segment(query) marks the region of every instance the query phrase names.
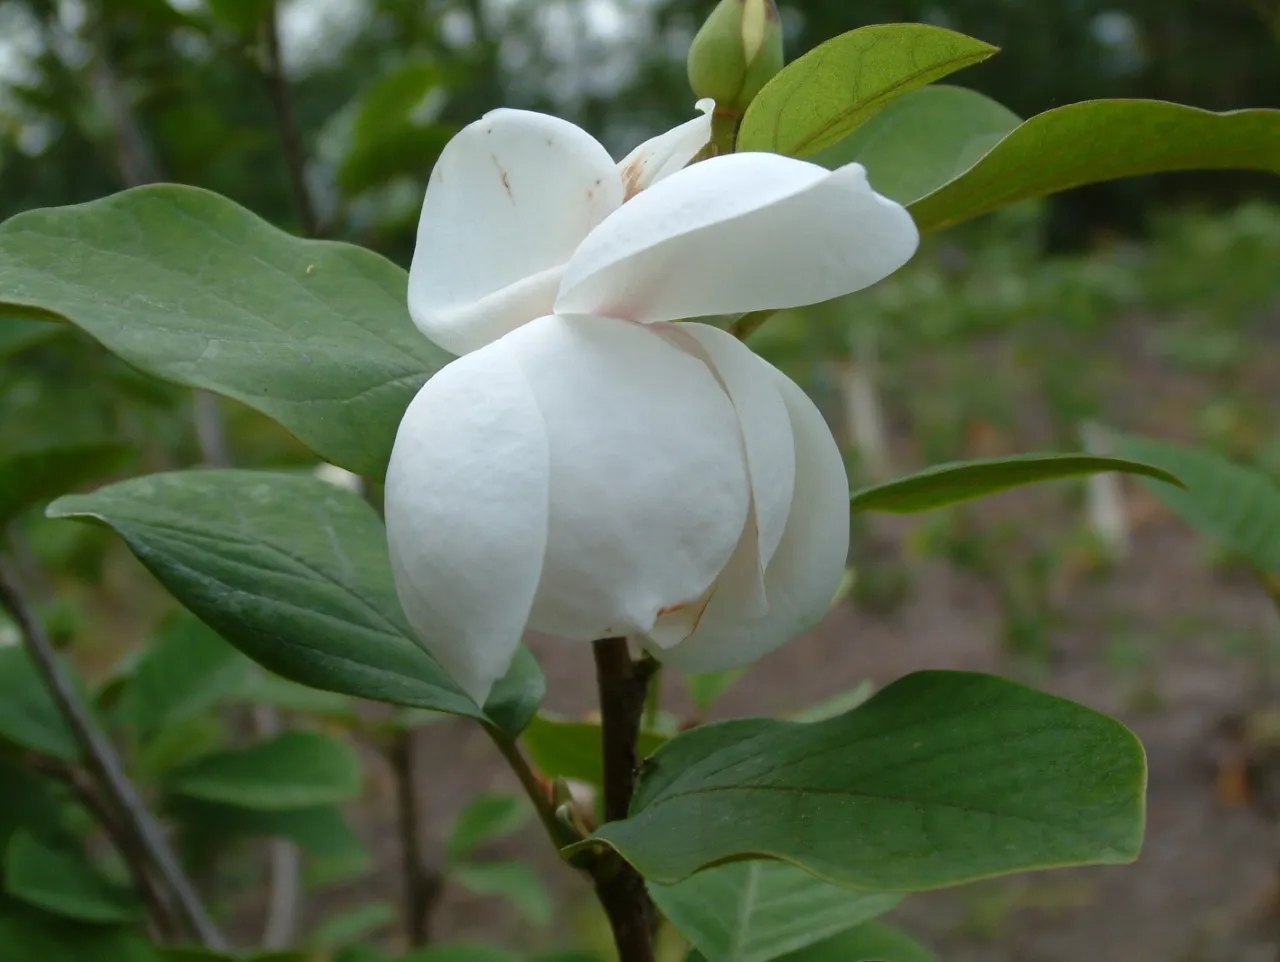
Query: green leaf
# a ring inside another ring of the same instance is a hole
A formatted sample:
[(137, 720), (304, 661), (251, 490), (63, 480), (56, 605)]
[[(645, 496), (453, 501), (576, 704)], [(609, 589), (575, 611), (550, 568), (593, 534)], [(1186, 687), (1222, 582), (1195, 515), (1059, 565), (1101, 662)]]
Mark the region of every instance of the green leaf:
[(780, 958), (777, 962), (937, 962), (936, 956), (921, 944), (898, 930), (879, 922), (870, 922), (821, 943)]
[(299, 949), (282, 951), (221, 953), (201, 947), (187, 946), (163, 946), (155, 948), (160, 962), (329, 962), (323, 956), (312, 951)]
[(117, 923), (133, 921), (141, 918), (142, 908), (133, 890), (107, 879), (80, 851), (67, 847), (53, 847), (24, 830), (13, 833), (5, 852), (4, 869), (5, 890), (13, 897), (45, 911), (68, 918), (91, 923)]
[[(180, 601), (228, 641), (269, 670), (303, 685), (365, 698), (479, 718), (484, 715), (415, 640), (395, 596), (383, 527), (372, 508), (358, 495), (309, 476), (233, 470), (175, 472), (132, 479), (86, 495), (63, 498), (48, 508), (49, 516), (93, 520), (115, 529), (139, 558)], [(527, 703), (543, 682), (531, 655), (518, 657), (508, 679), (499, 683), (489, 704), (494, 720), (518, 721), (532, 711)]]
[(58, 782), (0, 756), (0, 852), (4, 849), (15, 832), (21, 829), (35, 831), (43, 837), (60, 835), (64, 829), (62, 802), (63, 788)]
[(1280, 572), (1280, 488), (1266, 476), (1213, 453), (1144, 437), (1118, 436), (1116, 442), (1121, 453), (1159, 466), (1176, 475), (1185, 485), (1185, 489), (1154, 482), (1148, 484), (1149, 489), (1192, 527), (1236, 552), (1262, 573)]
[(851, 497), (851, 509), (899, 513), (920, 512), (997, 493), (1019, 486), (1070, 477), (1108, 472), (1119, 472), (1149, 476), (1174, 484), (1180, 484), (1177, 478), (1159, 467), (1121, 458), (1078, 454), (1030, 454), (1007, 457), (947, 463), (896, 480), (857, 491)]
[(413, 60), (402, 64), (382, 75), (357, 99), (351, 124), (349, 147), (338, 169), (339, 186), (350, 196), (378, 186), (402, 174), (419, 175), (430, 167), (453, 133), (452, 129), (435, 121), (448, 99), (440, 66), (429, 60)]
[(524, 796), (485, 793), (474, 797), (458, 816), (446, 842), (446, 857), (451, 860), (466, 857), (484, 845), (514, 833), (528, 823), (534, 813)]
[(517, 962), (517, 957), (507, 950), (495, 945), (484, 943), (453, 943), (435, 945), (418, 950), (400, 958), (397, 962)]
[(42, 677), (22, 646), (0, 647), (0, 738), (21, 746), (64, 761), (76, 761), (79, 757), (79, 748), (47, 688)]
[(526, 647), (521, 646), (517, 651), (507, 674), (496, 683), (484, 707), (485, 713), (502, 732), (510, 737), (514, 737), (522, 733), (534, 718), (546, 692), (546, 679), (535, 657)]
[(345, 946), (357, 942), (390, 925), (396, 918), (396, 908), (389, 902), (378, 900), (350, 907), (330, 915), (317, 927), (310, 940), (316, 946), (329, 949)]
[(875, 190), (902, 204), (911, 204), (966, 171), (1020, 123), (1020, 118), (999, 103), (979, 93), (961, 87), (938, 85), (914, 90), (898, 98), (848, 136), (810, 159), (833, 169), (852, 162), (862, 163)]
[[(561, 777), (579, 780), (600, 787), (603, 781), (601, 728), (595, 723), (570, 721), (544, 713), (538, 713), (523, 734), (523, 742), (534, 764), (548, 777)], [(639, 741), (639, 754), (641, 758), (651, 755), (667, 740), (666, 736), (651, 732), (642, 732)]]
[(190, 798), (178, 797), (167, 800), (166, 811), (178, 822), (195, 830), (220, 836), (267, 837), (285, 838), (294, 841), (308, 854), (326, 858), (359, 856), (368, 859), (368, 851), (361, 839), (354, 831), (338, 806), (332, 805), (286, 810), (253, 809)]
[(375, 253), (341, 243), (302, 240), (286, 234), (225, 198), (190, 186), (144, 186), (86, 204), (24, 212), (0, 225), (0, 307), (42, 308), (82, 328), (129, 363), (157, 377), (230, 396), (275, 419), (326, 460), (368, 477), (382, 478), (400, 417), (421, 384), (450, 358), (414, 329), (406, 309), (407, 274)]
[(1119, 723), (1084, 707), (999, 678), (968, 673), (931, 671), (910, 675), (884, 689), (859, 708), (826, 722), (802, 723), (749, 719), (703, 726), (677, 736), (661, 749), (642, 775), (628, 819), (602, 825), (595, 836), (613, 846), (649, 880), (671, 885), (708, 866), (749, 856), (787, 861), (829, 882), (881, 893), (926, 890), (1022, 870), (1134, 860), (1140, 848), (1144, 821), (1145, 758), (1139, 741)]
[(1218, 114), (1172, 103), (1141, 100), (1100, 100), (1067, 105), (1032, 117), (1008, 135), (964, 173), (909, 207), (921, 231), (947, 227), (1018, 201), (1100, 181), (1164, 171), (1208, 169), (1248, 169), (1280, 173), (1280, 110), (1252, 109)]
[(901, 895), (859, 893), (827, 884), (795, 867), (776, 862), (743, 861), (704, 870), (675, 885), (650, 884), (649, 889), (656, 905), (709, 962), (764, 962), (809, 946), (884, 914), (901, 901)]
[(747, 110), (738, 133), (738, 151), (769, 151), (795, 156), (806, 156), (833, 145), (872, 117), (894, 98), (992, 56), (998, 49), (965, 35), (922, 24), (883, 24), (859, 28), (828, 40), (784, 68), (763, 88)]
[(205, 624), (190, 615), (183, 615), (173, 620), (139, 659), (132, 677), (125, 683), (120, 702), (120, 716), (144, 735), (185, 720), (206, 711), (238, 688), (247, 677), (252, 663)]
[(0, 453), (0, 527), (27, 509), (58, 496), (82, 484), (102, 477), (121, 467), (132, 455), (131, 449), (117, 443), (95, 442), (81, 442), (44, 445)]
[(35, 911), (15, 903), (0, 905), (0, 945), (3, 949), (3, 962), (161, 962), (162, 958), (140, 933), (127, 928), (81, 923)]
[(0, 315), (0, 360), (20, 353), (49, 339), (66, 330), (64, 325), (47, 321), (36, 320), (10, 315)]
[(360, 761), (354, 749), (347, 742), (315, 732), (293, 731), (249, 747), (210, 754), (171, 773), (165, 780), (165, 788), (172, 794), (249, 809), (281, 811), (334, 804), (356, 797), (360, 793), (362, 779)]
[(522, 863), (509, 861), (456, 864), (449, 871), (449, 879), (478, 895), (505, 897), (531, 922), (540, 926), (550, 925), (553, 915), (553, 906), (545, 883), (530, 867)]
[(320, 717), (341, 722), (354, 722), (360, 718), (356, 702), (349, 696), (306, 686), (264, 671), (254, 670), (229, 698), (234, 701), (263, 706)]
[(252, 36), (261, 24), (263, 17), (272, 9), (271, 0), (206, 0), (208, 11), (215, 21), (239, 34), (247, 37)]
[(853, 688), (787, 716), (790, 720), (809, 723), (829, 720), (845, 713), (865, 703), (874, 694), (874, 687), (870, 681), (865, 680)]

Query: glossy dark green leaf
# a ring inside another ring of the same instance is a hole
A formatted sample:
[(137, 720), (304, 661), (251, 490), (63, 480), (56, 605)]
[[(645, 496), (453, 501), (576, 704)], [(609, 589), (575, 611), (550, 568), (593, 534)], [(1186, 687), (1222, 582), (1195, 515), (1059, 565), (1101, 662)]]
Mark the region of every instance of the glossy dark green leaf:
[(1100, 181), (1164, 171), (1212, 169), (1246, 169), (1280, 173), (1280, 110), (1252, 109), (1218, 114), (1168, 102), (1137, 100), (1099, 100), (1063, 106), (1032, 117), (1009, 134), (965, 172), (909, 207), (921, 231), (947, 227), (1018, 201)]
[(977, 92), (956, 86), (932, 85), (904, 94), (839, 142), (810, 158), (832, 169), (855, 161), (866, 167), (869, 180), (875, 191), (907, 205), (925, 196), (965, 171), (1022, 122), (1019, 117), (997, 102)]
[[(276, 674), (308, 686), (386, 702), (475, 717), (485, 716), (414, 639), (395, 596), (383, 527), (373, 509), (357, 495), (310, 476), (233, 470), (177, 472), (133, 479), (87, 495), (64, 498), (49, 507), (49, 516), (80, 518), (105, 524), (120, 534), (137, 556), (183, 604), (240, 650)], [(488, 704), (495, 724), (518, 722), (532, 713), (544, 683), (531, 656), (521, 655)]]
[(1143, 475), (1178, 485), (1178, 479), (1159, 467), (1123, 458), (1078, 454), (1030, 454), (942, 464), (911, 475), (855, 492), (850, 499), (854, 511), (865, 510), (898, 513), (921, 512), (1026, 485), (1064, 478), (1109, 472)]
[(898, 894), (860, 893), (830, 885), (799, 869), (779, 862), (753, 860), (733, 863), (702, 871), (672, 886), (650, 884), (649, 889), (656, 905), (688, 941), (710, 962), (765, 962), (817, 943), (886, 913), (902, 899)]
[(225, 198), (193, 187), (158, 185), (141, 187), (86, 204), (24, 212), (0, 226), (0, 312), (8, 305), (51, 312), (82, 328), (126, 361), (158, 377), (233, 397), (275, 419), (327, 460), (372, 478), (382, 478), (400, 417), (421, 384), (449, 359), (413, 327), (406, 308), (407, 274), (375, 253), (341, 243), (303, 240), (286, 234)]
[(500, 897), (509, 900), (526, 919), (538, 926), (550, 925), (553, 914), (553, 906), (545, 883), (528, 865), (513, 861), (488, 861), (456, 864), (449, 870), (449, 879), (477, 895)]
[(3, 864), (5, 891), (11, 896), (37, 908), (65, 918), (94, 923), (122, 923), (140, 919), (143, 914), (141, 903), (131, 889), (108, 878), (88, 860), (82, 852), (70, 847), (50, 845), (31, 833), (19, 831), (13, 834), (6, 849)]
[[(603, 781), (601, 728), (598, 724), (587, 722), (575, 722), (539, 712), (525, 731), (522, 740), (531, 758), (540, 771), (548, 776), (576, 779), (598, 787)], [(650, 732), (645, 732), (640, 735), (639, 753), (642, 758), (653, 754), (666, 740), (665, 736)]]
[(64, 761), (73, 761), (79, 758), (79, 748), (39, 673), (23, 648), (19, 646), (0, 647), (0, 738), (21, 746)]
[(98, 442), (76, 442), (44, 445), (16, 450), (0, 451), (0, 527), (25, 510), (63, 494), (77, 487), (110, 474), (128, 461), (132, 454), (131, 449), (118, 443)]
[(1177, 514), (1198, 531), (1235, 551), (1262, 572), (1280, 573), (1280, 486), (1259, 471), (1247, 468), (1211, 452), (1144, 437), (1119, 436), (1116, 443), (1123, 454), (1157, 465), (1174, 474), (1185, 484), (1185, 489), (1155, 482), (1148, 483), (1148, 488)]
[(490, 793), (483, 793), (472, 798), (457, 817), (446, 841), (446, 856), (450, 859), (464, 858), (486, 844), (514, 833), (528, 823), (534, 814), (526, 798), (522, 796)]
[(749, 856), (788, 861), (827, 881), (874, 892), (898, 892), (931, 889), (1017, 871), (1073, 865), (1130, 862), (1139, 854), (1144, 824), (1145, 759), (1140, 743), (1123, 725), (1082, 706), (996, 677), (956, 672), (920, 672), (897, 681), (854, 710), (826, 722), (804, 723), (751, 719), (702, 726), (675, 737), (660, 750), (642, 774), (628, 819), (604, 824), (595, 835), (618, 850), (651, 881), (673, 884), (706, 867)]
[(143, 735), (187, 719), (212, 707), (246, 681), (252, 665), (244, 656), (204, 623), (188, 614), (175, 619), (162, 631), (137, 662), (133, 675), (125, 684), (121, 697), (119, 715)]
[(997, 48), (962, 34), (922, 24), (882, 24), (859, 28), (826, 41), (787, 66), (763, 88), (747, 110), (738, 133), (737, 150), (770, 151), (795, 156), (808, 156), (835, 144), (896, 97), (991, 56)]
[(354, 749), (347, 742), (320, 733), (293, 731), (242, 749), (233, 749), (207, 755), (169, 774), (164, 785), (171, 794), (243, 808), (270, 811), (283, 811), (329, 805), (349, 800), (360, 793), (362, 778), (360, 762)]

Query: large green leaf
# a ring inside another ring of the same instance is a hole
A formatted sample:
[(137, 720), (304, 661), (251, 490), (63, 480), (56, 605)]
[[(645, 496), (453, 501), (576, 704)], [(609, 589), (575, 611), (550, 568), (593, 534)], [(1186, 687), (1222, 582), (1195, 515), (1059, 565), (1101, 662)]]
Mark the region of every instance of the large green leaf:
[(248, 679), (252, 665), (244, 656), (203, 623), (190, 615), (183, 615), (170, 623), (138, 660), (132, 676), (126, 682), (121, 696), (120, 715), (140, 733), (145, 735), (205, 711), (233, 692)]
[(901, 895), (859, 893), (827, 884), (802, 870), (782, 863), (753, 860), (733, 863), (702, 871), (672, 886), (650, 884), (649, 889), (655, 903), (686, 939), (710, 962), (764, 962), (809, 946), (884, 914), (901, 901)]
[(1119, 723), (1079, 705), (994, 677), (959, 672), (920, 672), (890, 685), (860, 707), (827, 722), (805, 723), (752, 719), (702, 726), (671, 739), (642, 774), (629, 818), (603, 825), (595, 836), (615, 847), (651, 881), (670, 884), (722, 862), (751, 856), (788, 861), (827, 881), (876, 892), (927, 890), (1020, 870), (1134, 860), (1140, 848), (1144, 822), (1145, 759), (1139, 741)]
[(132, 450), (118, 443), (98, 442), (75, 442), (54, 444), (0, 452), (0, 528), (20, 513), (44, 501), (50, 500), (84, 483), (101, 478), (122, 466), (130, 457)]
[(811, 155), (839, 141), (896, 97), (991, 56), (997, 48), (962, 34), (923, 24), (883, 24), (859, 28), (828, 40), (784, 68), (763, 88), (747, 110), (738, 133), (737, 150), (769, 151), (796, 156)]
[[(602, 755), (602, 736), (599, 724), (567, 720), (539, 712), (524, 732), (523, 741), (535, 765), (547, 776), (569, 778), (600, 786), (603, 780)], [(639, 741), (639, 754), (642, 758), (653, 754), (666, 740), (665, 736), (651, 732), (642, 732)]]
[(1110, 472), (1118, 472), (1150, 476), (1177, 485), (1178, 479), (1160, 467), (1122, 458), (1076, 454), (1030, 454), (1025, 455), (942, 464), (896, 480), (857, 491), (851, 496), (851, 506), (855, 511), (866, 510), (899, 513), (915, 513), (993, 494), (1020, 486), (1068, 477)]
[(5, 890), (13, 897), (45, 911), (67, 918), (94, 923), (118, 923), (138, 920), (142, 915), (142, 905), (132, 890), (107, 878), (79, 851), (69, 847), (51, 846), (27, 831), (13, 833), (5, 852), (4, 867)]
[(1018, 201), (1100, 181), (1164, 171), (1203, 169), (1250, 169), (1280, 173), (1280, 110), (1252, 109), (1218, 114), (1172, 103), (1138, 100), (1100, 100), (1068, 105), (1034, 116), (1013, 131), (964, 173), (909, 207), (921, 231), (947, 227)]
[(41, 676), (23, 648), (19, 646), (0, 647), (0, 739), (66, 761), (74, 761), (80, 756), (78, 745)]
[[(358, 495), (309, 476), (233, 470), (173, 472), (132, 479), (87, 495), (63, 498), (49, 507), (49, 516), (82, 518), (103, 523), (119, 533), (138, 557), (182, 603), (244, 653), (277, 674), (308, 686), (383, 701), (480, 718), (482, 713), (414, 639), (395, 596), (383, 528), (374, 511)], [(543, 682), (531, 655), (518, 657), (507, 680), (499, 683), (489, 706), (492, 719), (502, 728), (531, 716)]]
[(233, 397), (277, 420), (325, 459), (368, 477), (382, 478), (401, 414), (426, 378), (450, 359), (414, 329), (406, 309), (406, 273), (375, 253), (344, 244), (294, 238), (219, 195), (191, 187), (159, 185), (141, 187), (82, 205), (25, 212), (0, 225), (0, 304), (52, 312), (79, 326), (130, 363), (156, 376)]
[(861, 163), (867, 170), (869, 181), (876, 191), (906, 205), (918, 200), (965, 171), (1022, 122), (1019, 117), (997, 102), (970, 89), (938, 84), (912, 91), (892, 101), (878, 114), (837, 143), (810, 159), (832, 168), (853, 162)]
[(870, 922), (825, 941), (780, 958), (777, 962), (937, 962), (936, 955), (920, 943), (898, 930), (879, 922)]
[(283, 811), (330, 805), (357, 797), (361, 788), (362, 775), (359, 757), (347, 742), (319, 733), (294, 730), (246, 748), (212, 753), (170, 773), (165, 781), (165, 787), (171, 794), (243, 808), (268, 811)]
[(1207, 451), (1137, 436), (1119, 436), (1116, 441), (1121, 452), (1162, 467), (1178, 476), (1185, 485), (1185, 489), (1152, 482), (1148, 488), (1190, 525), (1241, 555), (1263, 573), (1280, 573), (1280, 488), (1267, 476)]

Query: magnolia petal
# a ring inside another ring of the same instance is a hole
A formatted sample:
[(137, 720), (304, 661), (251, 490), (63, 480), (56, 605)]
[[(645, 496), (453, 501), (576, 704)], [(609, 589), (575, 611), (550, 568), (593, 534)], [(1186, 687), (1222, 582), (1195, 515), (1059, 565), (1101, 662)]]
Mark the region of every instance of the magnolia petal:
[(565, 262), (588, 233), (623, 202), (622, 179), (604, 147), (583, 130), (564, 120), (528, 111), (498, 109), (463, 129), (449, 142), (433, 169), (424, 200), (409, 280), (409, 309), (415, 323), (432, 341), (455, 354), (474, 350), (527, 322), (550, 312)]
[(903, 265), (915, 251), (919, 234), (907, 210), (871, 190), (861, 165), (851, 164), (832, 172), (811, 163), (768, 153), (744, 153), (715, 157), (692, 166), (646, 190), (612, 214), (581, 245), (566, 266), (555, 310), (562, 314), (587, 313), (646, 322), (794, 307), (820, 302), (870, 286)]
[(655, 641), (647, 645), (660, 659), (682, 671), (699, 673), (725, 670), (750, 664), (819, 622), (827, 611), (843, 577), (849, 542), (849, 487), (840, 452), (822, 416), (803, 391), (780, 372), (773, 373), (790, 415), (796, 442), (796, 471), (794, 495), (786, 531), (765, 573), (769, 610), (764, 618), (752, 619), (741, 614), (741, 599), (751, 591), (753, 547), (745, 536), (716, 586), (695, 630), (677, 646), (666, 651)]
[(795, 481), (795, 441), (789, 413), (778, 388), (773, 368), (737, 338), (718, 328), (702, 323), (669, 325), (667, 330), (696, 341), (708, 362), (717, 374), (735, 407), (742, 430), (757, 525), (761, 569), (768, 565), (782, 538), (791, 508)]
[(519, 643), (537, 589), (547, 538), (549, 463), (545, 431), (534, 397), (510, 351), (500, 342), (450, 363), (425, 384), (408, 408), (399, 427), (386, 478), (385, 516), (391, 562), (401, 606), (423, 645), (478, 704), (484, 703), (494, 682), (504, 674)]
[(534, 394), (546, 428), (550, 463), (548, 538), (541, 581), (529, 620), (530, 629), (578, 640), (647, 632), (661, 614), (699, 600), (712, 584), (740, 539), (748, 511), (749, 492), (738, 420), (732, 404), (707, 366), (642, 326), (605, 318), (546, 316), (506, 337)]
[(687, 166), (711, 139), (711, 117), (716, 101), (704, 97), (695, 104), (701, 115), (641, 144), (618, 164), (628, 200), (654, 183)]

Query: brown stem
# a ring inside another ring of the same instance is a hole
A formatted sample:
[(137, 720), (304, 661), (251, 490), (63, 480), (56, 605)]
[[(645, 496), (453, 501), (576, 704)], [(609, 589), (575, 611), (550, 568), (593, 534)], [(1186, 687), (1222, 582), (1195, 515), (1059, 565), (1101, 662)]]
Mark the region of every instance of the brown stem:
[(431, 916), (443, 893), (443, 880), (439, 872), (431, 869), (425, 860), (420, 813), (421, 800), (417, 789), (413, 731), (404, 730), (394, 735), (387, 749), (387, 757), (396, 782), (397, 814), (402, 862), (405, 923), (410, 947), (416, 948), (429, 944), (431, 937)]
[[(654, 663), (632, 661), (625, 638), (607, 638), (593, 642), (599, 692), (602, 726), (605, 821), (626, 819), (634, 790), (638, 764), (637, 745)], [(605, 858), (591, 868), (597, 895), (609, 919), (621, 962), (652, 962), (654, 955), (654, 936), (656, 913), (642, 877), (634, 868), (620, 858)]]
[(319, 224), (305, 173), (305, 157), (301, 136), (283, 68), (276, 4), (269, 3), (263, 21), (264, 55), (262, 65), (262, 72), (281, 144), (286, 171), (296, 210), (303, 232), (308, 236), (319, 236)]
[(567, 827), (558, 820), (550, 792), (524, 756), (518, 744), (492, 725), (485, 723), (483, 727), (519, 780), (553, 844), (559, 849), (580, 840), (571, 836)]
[(87, 767), (106, 796), (111, 799), (120, 817), (119, 828), (128, 832), (133, 845), (144, 851), (171, 893), (193, 932), (204, 945), (219, 951), (226, 949), (226, 944), (164, 838), (158, 825), (125, 773), (115, 749), (97, 726), (59, 662), (42, 624), (29, 609), (5, 565), (0, 564), (0, 607), (8, 611), (20, 631), (25, 646), (77, 742)]

